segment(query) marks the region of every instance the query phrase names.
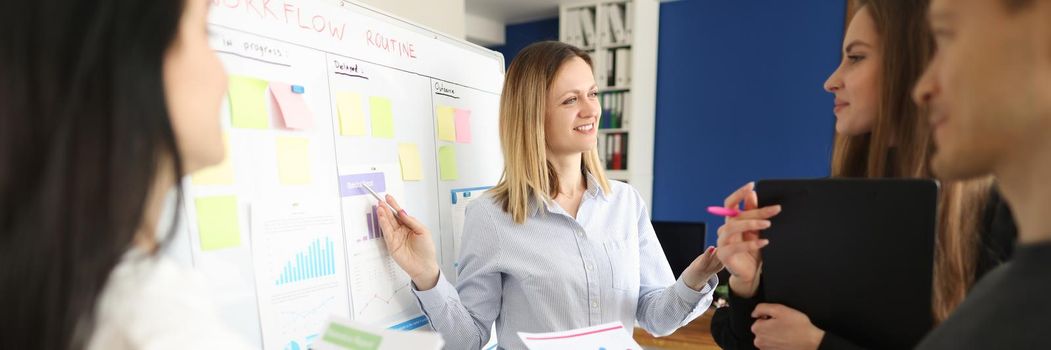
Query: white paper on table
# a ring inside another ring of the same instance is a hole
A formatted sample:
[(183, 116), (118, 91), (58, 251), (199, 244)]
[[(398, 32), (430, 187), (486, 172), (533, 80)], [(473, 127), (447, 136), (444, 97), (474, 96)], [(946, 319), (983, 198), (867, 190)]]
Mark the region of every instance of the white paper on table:
[(397, 331), (363, 324), (339, 317), (332, 317), (321, 332), (321, 336), (313, 348), (317, 350), (394, 350), (411, 349), (426, 350), (430, 349), (441, 350), (444, 342), (438, 333), (422, 331)]
[(641, 346), (633, 340), (628, 330), (619, 321), (606, 324), (566, 331), (545, 333), (530, 333), (518, 332), (519, 337), (529, 350), (571, 350), (586, 349), (609, 350), (642, 350)]

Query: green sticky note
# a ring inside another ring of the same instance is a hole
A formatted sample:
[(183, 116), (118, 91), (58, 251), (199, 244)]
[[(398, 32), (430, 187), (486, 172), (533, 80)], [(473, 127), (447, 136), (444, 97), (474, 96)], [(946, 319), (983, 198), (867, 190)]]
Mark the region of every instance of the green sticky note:
[(371, 118), (373, 137), (386, 138), (394, 138), (394, 127), (391, 102), (388, 98), (374, 96), (369, 99), (370, 106)]
[(383, 338), (379, 335), (345, 326), (340, 324), (331, 323), (329, 327), (324, 333), (322, 339), (326, 342), (348, 350), (378, 350)]
[(442, 146), (439, 150), (439, 163), (441, 180), (446, 181), (458, 180), (458, 173), (455, 147), (450, 145), (451, 146)]
[(366, 127), (362, 103), (362, 98), (360, 94), (349, 92), (339, 92), (337, 95), (337, 106), (340, 124), (340, 134), (346, 136), (366, 136)]
[(240, 235), (237, 196), (228, 196), (200, 197), (195, 199), (196, 214), (200, 241), (202, 251), (209, 251), (240, 246)]
[(266, 92), (268, 85), (267, 81), (255, 78), (243, 76), (230, 76), (229, 81), (229, 95), (231, 110), (231, 122), (233, 127), (238, 128), (264, 129), (269, 128), (269, 115), (266, 108)]
[(437, 114), (438, 134), (439, 140), (452, 142), (456, 141), (456, 130), (454, 109), (451, 107), (437, 107)]

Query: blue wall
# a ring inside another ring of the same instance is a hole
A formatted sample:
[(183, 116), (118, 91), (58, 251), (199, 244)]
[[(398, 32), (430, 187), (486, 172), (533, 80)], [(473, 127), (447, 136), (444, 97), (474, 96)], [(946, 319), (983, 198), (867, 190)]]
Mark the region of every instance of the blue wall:
[(505, 45), (497, 47), (491, 47), (490, 49), (501, 52), (504, 56), (505, 60), (505, 65), (509, 67), (511, 61), (521, 49), (535, 42), (549, 40), (558, 40), (559, 32), (559, 21), (557, 17), (555, 18), (505, 26)]
[(657, 91), (657, 109), (654, 169), (653, 210), (655, 220), (708, 222), (710, 245), (714, 240), (714, 231), (723, 221), (705, 213), (708, 205), (721, 205), (725, 196), (748, 181), (770, 178), (827, 176), (834, 130), (833, 97), (822, 89), (823, 82), (838, 64), (844, 21), (844, 1), (815, 0), (797, 1), (769, 0), (741, 1), (716, 1), (686, 0), (661, 4)]
[[(822, 84), (839, 62), (846, 1), (812, 0), (794, 1), (772, 0), (735, 1), (685, 0), (661, 4), (658, 62), (653, 208), (655, 220), (709, 222), (709, 244), (714, 243), (714, 232), (722, 220), (706, 214), (707, 205), (721, 205), (725, 196), (748, 181), (770, 178), (827, 176), (834, 128), (831, 95), (823, 91)], [(505, 46), (491, 48), (502, 53), (508, 65), (520, 49), (536, 41), (558, 39), (558, 22), (556, 18), (507, 26)]]

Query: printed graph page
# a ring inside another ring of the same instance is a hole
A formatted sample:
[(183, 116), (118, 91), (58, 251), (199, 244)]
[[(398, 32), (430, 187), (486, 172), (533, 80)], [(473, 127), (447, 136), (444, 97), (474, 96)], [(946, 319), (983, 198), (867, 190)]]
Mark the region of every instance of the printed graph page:
[(307, 199), (305, 200), (262, 201), (252, 206), (253, 256), (264, 349), (308, 349), (318, 337), (318, 331), (331, 316), (349, 317), (348, 293), (342, 235), (338, 212), (334, 201), (325, 199)]

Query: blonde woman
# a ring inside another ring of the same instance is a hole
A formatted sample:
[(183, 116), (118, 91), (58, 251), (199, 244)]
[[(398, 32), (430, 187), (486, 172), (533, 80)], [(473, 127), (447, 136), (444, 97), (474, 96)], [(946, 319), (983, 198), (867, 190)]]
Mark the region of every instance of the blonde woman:
[(467, 207), (456, 287), (440, 272), (429, 230), (402, 210), (391, 196), (386, 199), (401, 214), (396, 218), (381, 205), (379, 215), (388, 250), (396, 262), (412, 277), (415, 293), (432, 327), (440, 332), (450, 349), (477, 349), (488, 341), (494, 320), (501, 349), (525, 349), (516, 333), (566, 330), (617, 321), (630, 329), (636, 322), (655, 335), (668, 335), (707, 310), (717, 279), (714, 274), (722, 268), (711, 247), (696, 259), (676, 281), (653, 231), (645, 204), (637, 192), (626, 184), (606, 180), (596, 150), (600, 108), (589, 55), (573, 46), (557, 42), (540, 42), (523, 49), (509, 67), (501, 99), (500, 134), (506, 164), (500, 184)]

